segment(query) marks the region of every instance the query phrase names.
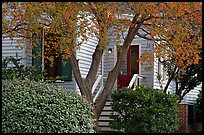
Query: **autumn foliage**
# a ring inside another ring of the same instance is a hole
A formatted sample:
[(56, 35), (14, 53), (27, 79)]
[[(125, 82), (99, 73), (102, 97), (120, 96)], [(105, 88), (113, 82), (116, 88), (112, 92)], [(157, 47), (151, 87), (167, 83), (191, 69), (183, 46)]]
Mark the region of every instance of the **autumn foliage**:
[[(2, 32), (3, 36), (10, 37), (18, 36), (27, 38), (27, 43), (31, 43), (32, 39), (31, 35), (35, 31), (37, 34), (41, 32), (38, 28), (46, 26), (50, 28), (45, 30), (53, 31), (56, 30), (55, 32), (61, 34), (60, 42), (65, 43), (67, 47), (64, 48), (65, 54), (70, 55), (74, 52), (73, 48), (80, 45), (83, 41), (87, 40), (89, 36), (93, 36), (99, 31), (99, 36), (101, 40), (100, 45), (102, 47), (108, 44), (108, 35), (115, 35), (115, 39), (119, 40), (122, 35), (125, 39), (125, 30), (134, 25), (130, 19), (117, 19), (122, 13), (135, 15), (138, 19), (138, 23), (142, 22), (144, 27), (139, 28), (146, 34), (137, 33), (137, 35), (155, 41), (155, 52), (157, 57), (161, 57), (170, 59), (174, 58), (178, 60), (176, 62), (179, 67), (184, 69), (185, 65), (197, 64), (200, 58), (197, 53), (199, 48), (202, 48), (202, 36), (199, 36), (202, 31), (202, 20), (201, 8), (202, 4), (198, 2), (153, 2), (155, 3), (147, 2), (131, 2), (120, 4), (122, 3), (108, 2), (101, 3), (77, 2), (33, 2), (17, 3), (13, 2), (11, 3), (3, 3), (2, 10)], [(77, 37), (81, 37), (81, 42), (75, 43)], [(184, 65), (183, 60), (187, 61)], [(144, 61), (143, 56), (141, 59)], [(110, 28), (115, 28), (111, 30)]]
[[(190, 58), (187, 65), (198, 63), (199, 57), (197, 54), (198, 47), (202, 48), (202, 36), (195, 37), (198, 39), (192, 38), (192, 36), (201, 34), (202, 23), (201, 6), (200, 2), (194, 3), (182, 2), (178, 3), (174, 2), (166, 3), (161, 2), (155, 3), (144, 2), (146, 3), (139, 2), (135, 2), (124, 4), (124, 11), (120, 10), (119, 3), (109, 2), (111, 3), (93, 3), (95, 4), (88, 3), (86, 4), (82, 2), (48, 2), (50, 3), (42, 2), (33, 2), (17, 3), (13, 2), (11, 3), (3, 3), (2, 14), (2, 32), (3, 36), (7, 36), (12, 37), (17, 36), (29, 38), (33, 32), (39, 33), (41, 31), (36, 29), (47, 25), (52, 32), (55, 28), (62, 37), (60, 38), (62, 43), (71, 43), (78, 37), (83, 37), (82, 41), (88, 38), (86, 33), (92, 35), (98, 30), (103, 30), (99, 36), (104, 39), (115, 32), (121, 33), (117, 35), (122, 35), (123, 31), (133, 25), (130, 20), (126, 19), (118, 20), (117, 14), (119, 17), (122, 13), (138, 15), (141, 19), (146, 20), (143, 25), (147, 28), (146, 37), (155, 41), (157, 41), (155, 49), (156, 54), (160, 57), (177, 58), (183, 58), (177, 61), (177, 65), (183, 66), (182, 59), (186, 60)], [(91, 18), (89, 17), (96, 8), (98, 16), (96, 16)], [(111, 32), (106, 31), (113, 26), (115, 26)], [(104, 40), (101, 46), (108, 44)], [(76, 22), (80, 22), (80, 26), (77, 26)], [(70, 44), (70, 48), (74, 48), (73, 44)], [(65, 49), (69, 55), (69, 50)], [(98, 13), (104, 13), (101, 15)]]

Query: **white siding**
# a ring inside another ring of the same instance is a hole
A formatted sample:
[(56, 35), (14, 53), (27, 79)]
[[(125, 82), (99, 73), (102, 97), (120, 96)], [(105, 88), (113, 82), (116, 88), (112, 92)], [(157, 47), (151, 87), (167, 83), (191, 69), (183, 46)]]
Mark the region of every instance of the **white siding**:
[[(108, 75), (108, 72), (112, 70), (117, 60), (117, 52), (114, 46), (116, 46), (116, 41), (113, 40), (114, 38), (115, 37), (110, 37), (108, 38), (112, 38), (112, 41), (109, 46), (106, 47), (106, 50), (104, 55), (105, 77), (109, 76)], [(145, 77), (142, 81), (141, 79), (141, 84), (145, 84), (143, 85), (148, 86), (152, 87), (153, 85), (153, 69), (149, 71), (145, 70), (144, 67), (147, 66), (151, 66), (153, 65), (148, 65), (144, 63), (142, 66), (140, 63), (140, 68), (139, 70), (141, 75), (145, 76)], [(139, 45), (140, 47), (140, 54), (142, 54), (145, 50), (150, 51), (152, 50), (152, 42), (138, 37), (136, 36), (132, 42), (131, 45)], [(110, 47), (112, 49), (112, 53), (110, 54), (107, 53), (107, 51)], [(121, 45), (122, 45), (124, 40), (121, 36), (121, 39), (119, 43)], [(117, 85), (115, 85), (115, 88), (117, 88)], [(126, 32), (124, 35), (125, 35), (128, 33)]]
[[(104, 76), (107, 77), (109, 72), (112, 70), (115, 64), (114, 61), (115, 63), (114, 58), (114, 45), (110, 45), (112, 46), (108, 46), (106, 51), (104, 53), (104, 72), (105, 70)], [(112, 49), (112, 53), (108, 53), (107, 51), (108, 49)]]
[(202, 83), (196, 87), (187, 94), (181, 102), (180, 104), (195, 104), (196, 102), (197, 96), (198, 98), (199, 91), (202, 91)]
[[(78, 49), (76, 55), (78, 60), (80, 72), (83, 78), (85, 78), (88, 73), (89, 70), (92, 62), (92, 56), (98, 43), (98, 39), (95, 37), (89, 39), (87, 39), (89, 40), (81, 44), (79, 51)], [(102, 64), (100, 63), (96, 78), (94, 79), (97, 79), (98, 75), (102, 74), (101, 66)], [(76, 91), (79, 92), (79, 89), (77, 85), (76, 86)]]
[[(158, 58), (155, 58), (154, 61), (154, 76), (153, 83), (154, 81), (153, 87), (156, 89), (161, 89), (157, 76), (158, 76)], [(173, 80), (168, 87), (167, 91), (170, 93), (174, 93), (175, 89), (175, 83)], [(164, 88), (167, 82), (167, 78), (166, 81), (162, 81), (162, 90)], [(162, 65), (161, 66), (161, 73), (162, 75), (164, 71), (165, 72)]]
[[(20, 44), (16, 41), (22, 39), (20, 38), (15, 38), (12, 40), (9, 38), (2, 38), (2, 58), (11, 57), (9, 56), (20, 58), (22, 58), (20, 62), (25, 65), (26, 59), (26, 58), (23, 51), (25, 50), (21, 48), (16, 48), (17, 44), (18, 45)], [(8, 66), (13, 66), (13, 64), (9, 64)], [(24, 46), (24, 44), (21, 44), (21, 46)]]
[(196, 102), (197, 96), (198, 98), (199, 91), (202, 91), (202, 83), (196, 87), (187, 94), (187, 101), (185, 101), (189, 104), (195, 104)]
[[(117, 59), (116, 43), (116, 41), (115, 41), (113, 36), (111, 36), (107, 37), (111, 40), (110, 41), (109, 45), (107, 45), (104, 51), (104, 84), (106, 83), (109, 72), (113, 69), (116, 63)], [(117, 80), (114, 85), (114, 88), (112, 89), (115, 89), (117, 85)], [(108, 53), (108, 49), (110, 49), (113, 51), (110, 53)]]
[[(140, 74), (144, 76), (145, 78), (141, 80), (141, 84), (145, 85), (143, 86), (153, 87), (153, 65), (154, 64), (150, 65), (146, 63), (143, 63), (142, 65), (141, 63)], [(141, 43), (141, 56), (144, 52), (145, 54), (145, 51), (151, 51), (152, 49), (152, 42), (150, 41), (145, 40), (138, 37), (137, 38), (137, 42), (140, 43)], [(151, 67), (151, 69), (147, 70), (148, 69), (144, 69), (147, 67)]]
[[(84, 77), (85, 78), (88, 72), (91, 65), (92, 59), (92, 54), (94, 53), (96, 46), (98, 42), (98, 39), (94, 38), (89, 39), (87, 42), (81, 44), (79, 51), (78, 49), (77, 51), (77, 57), (79, 65), (79, 68), (81, 72), (82, 77)], [(101, 70), (99, 66), (99, 68), (99, 73)]]

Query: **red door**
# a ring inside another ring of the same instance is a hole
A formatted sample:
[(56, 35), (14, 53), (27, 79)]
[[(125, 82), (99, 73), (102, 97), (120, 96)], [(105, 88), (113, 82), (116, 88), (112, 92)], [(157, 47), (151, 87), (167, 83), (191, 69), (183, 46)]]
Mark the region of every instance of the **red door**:
[(138, 63), (139, 55), (139, 45), (134, 45), (130, 46), (126, 57), (124, 63), (122, 64), (120, 73), (118, 77), (118, 83), (117, 81), (118, 87), (118, 88), (127, 87), (134, 74), (139, 74), (139, 61)]

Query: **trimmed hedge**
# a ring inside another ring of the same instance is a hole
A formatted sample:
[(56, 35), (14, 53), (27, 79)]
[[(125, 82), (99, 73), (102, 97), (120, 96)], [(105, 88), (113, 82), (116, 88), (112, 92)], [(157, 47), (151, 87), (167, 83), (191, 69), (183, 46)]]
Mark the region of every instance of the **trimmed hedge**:
[(50, 83), (43, 82), (41, 81), (37, 82), (26, 79), (24, 80), (12, 79), (14, 80), (3, 80), (2, 91), (2, 132), (7, 133), (89, 133), (94, 132), (93, 127), (94, 127), (91, 110), (91, 107), (85, 98), (82, 97), (73, 92)]
[(124, 131), (126, 133), (172, 133), (177, 131), (179, 127), (178, 109), (177, 104), (178, 98), (176, 95), (163, 93), (161, 90), (150, 88), (145, 88), (144, 86), (136, 87), (136, 91), (129, 88), (125, 88), (114, 91), (112, 95), (112, 101), (111, 106), (113, 111), (111, 117), (114, 120), (110, 122), (110, 126), (115, 129)]

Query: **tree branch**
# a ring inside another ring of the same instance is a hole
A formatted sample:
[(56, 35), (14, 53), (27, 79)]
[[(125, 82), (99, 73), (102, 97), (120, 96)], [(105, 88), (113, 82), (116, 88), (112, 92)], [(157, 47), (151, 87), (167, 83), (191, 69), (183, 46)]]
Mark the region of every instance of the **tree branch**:
[(138, 24), (144, 23), (143, 22), (151, 19), (155, 17), (153, 15), (149, 15), (147, 18), (141, 19), (135, 22)]
[(92, 87), (95, 81), (95, 76), (96, 78), (97, 73), (100, 63), (103, 53), (103, 49), (100, 47), (101, 41), (101, 40), (100, 38), (98, 45), (96, 47), (95, 51), (92, 56), (92, 61), (91, 66), (88, 73), (86, 77), (86, 80), (90, 85)]
[(181, 91), (179, 89), (180, 95), (179, 94), (179, 99), (178, 103), (179, 103), (183, 100), (184, 96), (190, 92), (192, 90), (190, 89), (186, 89), (181, 96)]
[[(146, 36), (148, 34), (143, 35), (138, 32), (136, 35), (141, 38), (148, 40), (152, 40), (153, 38), (154, 37), (150, 38)], [(150, 36), (151, 36), (151, 35), (150, 34)]]
[[(92, 61), (91, 66), (88, 73), (86, 77), (86, 80), (90, 86), (91, 87), (92, 87), (95, 81), (95, 76), (96, 78), (97, 73), (100, 63), (103, 53), (103, 48), (101, 48), (101, 44), (103, 39), (101, 38), (103, 37), (99, 37), (99, 41), (97, 46), (96, 47), (95, 51), (92, 56)], [(91, 3), (87, 3), (89, 6), (91, 10), (94, 14), (97, 19), (98, 24), (101, 25), (102, 21), (102, 18), (101, 15), (96, 11), (97, 10), (93, 8), (93, 4)], [(99, 30), (99, 35), (105, 35), (105, 31), (103, 26), (101, 30)], [(90, 89), (91, 91), (91, 88)]]
[(89, 91), (87, 91), (87, 86), (84, 78), (82, 78), (79, 68), (77, 59), (76, 58), (74, 53), (73, 53), (70, 58), (70, 60), (71, 66), (74, 68), (72, 68), (75, 79), (79, 87), (80, 91), (83, 96), (87, 97), (88, 100), (91, 101), (91, 97), (90, 96)]
[(177, 67), (176, 66), (172, 72), (171, 71), (171, 76), (169, 76), (167, 84), (166, 84), (163, 92), (166, 93), (168, 88), (168, 87), (173, 79), (174, 77), (174, 75), (176, 71)]

